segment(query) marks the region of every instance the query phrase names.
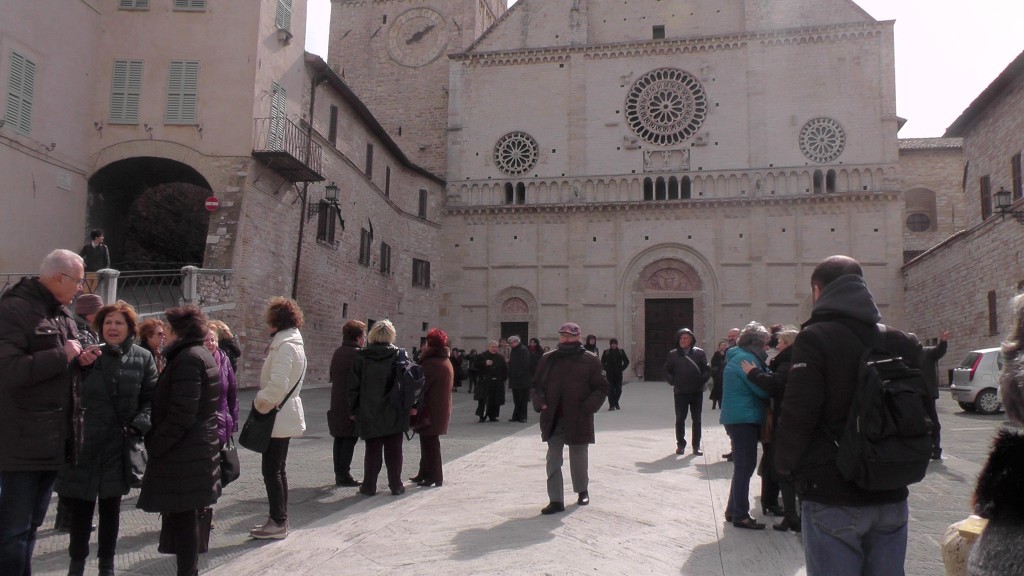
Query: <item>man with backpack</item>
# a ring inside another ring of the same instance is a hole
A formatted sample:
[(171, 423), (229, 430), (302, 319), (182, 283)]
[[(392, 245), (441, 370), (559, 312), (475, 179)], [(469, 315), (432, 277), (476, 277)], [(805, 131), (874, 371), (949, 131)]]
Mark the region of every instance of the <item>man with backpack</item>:
[[(885, 404), (883, 391), (889, 380), (869, 377), (867, 357), (882, 348), (888, 356), (875, 373), (882, 374), (882, 365), (897, 364), (904, 368), (906, 393), (893, 393), (891, 398), (908, 398), (914, 412), (910, 422), (894, 419), (915, 435), (906, 445), (924, 444), (923, 454), (898, 454), (921, 477), (930, 455), (930, 436), (924, 401), (927, 391), (916, 367), (921, 347), (899, 330), (878, 326), (880, 316), (857, 261), (847, 256), (830, 256), (816, 266), (811, 277), (813, 311), (793, 345), (792, 361), (776, 441), (776, 466), (781, 476), (793, 479), (802, 502), (802, 527), (808, 575), (863, 576), (903, 575), (908, 533), (908, 484), (920, 479), (908, 478), (907, 470), (868, 476), (851, 472), (851, 467), (873, 469), (874, 463), (864, 455), (875, 447), (872, 442), (853, 436), (861, 419), (854, 417), (852, 429), (848, 424), (849, 416), (871, 400), (877, 400), (872, 406)], [(853, 448), (866, 449), (850, 457)], [(879, 389), (872, 392), (871, 382)]]

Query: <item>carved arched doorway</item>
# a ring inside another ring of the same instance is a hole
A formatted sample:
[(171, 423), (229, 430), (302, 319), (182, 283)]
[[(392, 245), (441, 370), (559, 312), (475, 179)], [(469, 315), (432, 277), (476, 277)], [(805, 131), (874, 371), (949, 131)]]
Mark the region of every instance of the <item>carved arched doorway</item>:
[(527, 290), (517, 287), (511, 287), (499, 292), (495, 301), (499, 309), (497, 332), (503, 338), (513, 335), (518, 335), (525, 343), (537, 328), (537, 306), (535, 297)]

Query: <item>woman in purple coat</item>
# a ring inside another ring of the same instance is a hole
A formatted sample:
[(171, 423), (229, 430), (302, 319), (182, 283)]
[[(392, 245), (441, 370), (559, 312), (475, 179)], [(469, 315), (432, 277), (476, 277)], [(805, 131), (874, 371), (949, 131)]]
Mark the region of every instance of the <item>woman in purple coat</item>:
[(219, 348), (218, 332), (210, 327), (204, 340), (204, 347), (211, 352), (219, 367), (220, 373), (220, 399), (218, 409), (218, 435), (222, 445), (226, 444), (231, 435), (238, 430), (238, 412), (237, 387), (234, 373), (228, 355)]

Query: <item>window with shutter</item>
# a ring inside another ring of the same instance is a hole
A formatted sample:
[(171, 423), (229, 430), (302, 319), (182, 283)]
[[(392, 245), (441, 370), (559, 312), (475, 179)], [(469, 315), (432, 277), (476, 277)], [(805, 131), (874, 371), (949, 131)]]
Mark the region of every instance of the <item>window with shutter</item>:
[(34, 91), (35, 64), (20, 54), (12, 51), (10, 57), (9, 73), (5, 115), (6, 124), (12, 127), (15, 131), (26, 135), (30, 133)]
[(118, 8), (124, 10), (149, 10), (149, 0), (119, 0)]
[(194, 124), (196, 120), (198, 89), (198, 81), (200, 65), (199, 61), (171, 61), (169, 68), (167, 101), (165, 109), (165, 124)]
[(277, 28), (290, 31), (291, 29), (292, 0), (277, 0), (276, 23)]
[(206, 0), (174, 0), (174, 9), (177, 11), (205, 11), (206, 7)]
[(287, 99), (285, 89), (275, 82), (272, 85), (272, 91), (270, 122), (270, 132), (268, 138), (268, 147), (272, 150), (281, 150), (283, 146), (286, 114), (286, 105)]
[(110, 104), (110, 112), (109, 121), (114, 124), (138, 124), (143, 72), (143, 60), (114, 60)]

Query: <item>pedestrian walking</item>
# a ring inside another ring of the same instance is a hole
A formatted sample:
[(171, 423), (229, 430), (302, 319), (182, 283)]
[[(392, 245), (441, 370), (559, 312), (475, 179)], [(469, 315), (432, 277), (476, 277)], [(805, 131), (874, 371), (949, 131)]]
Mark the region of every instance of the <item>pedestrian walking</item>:
[(629, 365), (629, 360), (624, 350), (619, 347), (618, 339), (612, 338), (609, 342), (609, 348), (604, 351), (601, 356), (601, 362), (605, 371), (606, 377), (609, 383), (609, 411), (622, 409), (619, 403), (621, 397), (623, 384), (623, 376), (624, 372)]
[(710, 371), (704, 351), (696, 345), (696, 339), (690, 328), (681, 328), (676, 335), (677, 346), (666, 356), (664, 371), (666, 380), (673, 388), (675, 415), (676, 454), (683, 454), (687, 446), (685, 434), (686, 419), (689, 413), (692, 423), (692, 432), (691, 437), (693, 454), (698, 456), (703, 455), (701, 444), (701, 420), (703, 401), (703, 394), (707, 380), (710, 376)]
[(481, 423), (486, 421), (497, 422), (500, 415), (500, 408), (505, 402), (505, 381), (507, 377), (507, 365), (504, 357), (500, 351), (498, 341), (490, 341), (486, 351), (477, 355), (475, 363), (478, 373), (477, 389), (473, 398), (478, 401), (476, 414)]
[(547, 515), (565, 511), (562, 470), (564, 446), (569, 445), (570, 472), (573, 489), (577, 494), (577, 505), (584, 506), (590, 504), (588, 459), (589, 445), (595, 442), (594, 414), (600, 409), (608, 393), (608, 384), (598, 358), (585, 350), (580, 340), (581, 330), (577, 324), (568, 321), (559, 328), (559, 343), (556, 349), (543, 356), (539, 363), (534, 383), (533, 407), (540, 415), (541, 440), (548, 444), (546, 460), (548, 503), (540, 513)]

